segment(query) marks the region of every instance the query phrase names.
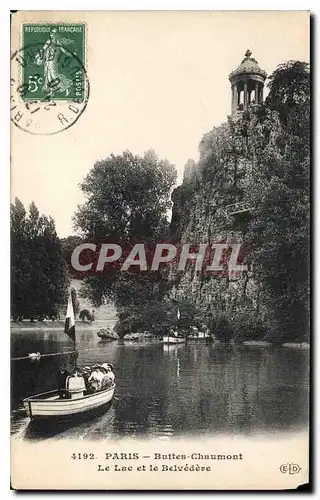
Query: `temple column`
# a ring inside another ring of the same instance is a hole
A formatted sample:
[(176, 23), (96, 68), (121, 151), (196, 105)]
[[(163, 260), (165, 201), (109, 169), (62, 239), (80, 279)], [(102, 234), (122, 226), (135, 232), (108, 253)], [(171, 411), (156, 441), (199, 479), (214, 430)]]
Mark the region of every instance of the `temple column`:
[(248, 100), (248, 95), (247, 82), (245, 82), (244, 85), (244, 108), (248, 107), (247, 106)]
[(231, 94), (232, 98), (231, 103), (231, 113), (233, 113), (234, 109), (234, 85), (231, 85)]
[(260, 104), (259, 93), (259, 85), (257, 81), (255, 84), (255, 104)]
[(234, 83), (231, 87), (232, 95), (232, 113), (234, 113), (236, 109), (236, 102), (235, 89), (235, 85)]
[(234, 94), (235, 98), (234, 104), (235, 106), (235, 110), (236, 112), (238, 108), (239, 98), (239, 91), (237, 86), (235, 83), (235, 91), (234, 89), (235, 95)]

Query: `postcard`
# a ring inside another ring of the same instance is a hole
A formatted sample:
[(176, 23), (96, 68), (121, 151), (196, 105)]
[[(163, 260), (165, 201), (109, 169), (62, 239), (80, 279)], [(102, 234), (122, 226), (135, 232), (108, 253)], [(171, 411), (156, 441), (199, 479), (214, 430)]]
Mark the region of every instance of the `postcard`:
[(11, 17), (11, 331), (11, 486), (17, 490), (231, 490), (308, 490), (309, 486), (309, 360), (310, 348), (309, 305), (310, 175), (310, 12), (303, 11), (17, 11)]

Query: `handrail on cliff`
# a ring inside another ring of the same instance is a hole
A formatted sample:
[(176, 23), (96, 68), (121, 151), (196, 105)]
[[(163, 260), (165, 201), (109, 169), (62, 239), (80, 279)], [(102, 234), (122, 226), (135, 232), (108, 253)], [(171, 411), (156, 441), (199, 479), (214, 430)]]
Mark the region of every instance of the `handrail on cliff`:
[(227, 210), (228, 215), (236, 215), (242, 213), (249, 212), (254, 209), (252, 208), (254, 207), (247, 206), (249, 205), (245, 202), (238, 202), (233, 204), (227, 205), (225, 206), (226, 212)]

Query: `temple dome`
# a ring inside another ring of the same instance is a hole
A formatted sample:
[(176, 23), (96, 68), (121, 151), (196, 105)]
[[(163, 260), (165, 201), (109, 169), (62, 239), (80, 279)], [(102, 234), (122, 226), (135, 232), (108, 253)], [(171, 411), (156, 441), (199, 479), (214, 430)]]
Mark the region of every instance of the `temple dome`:
[(231, 72), (229, 76), (229, 80), (231, 81), (238, 77), (242, 75), (258, 75), (263, 78), (264, 81), (267, 76), (267, 73), (259, 67), (257, 60), (255, 58), (251, 57), (252, 53), (250, 50), (246, 50), (245, 57), (242, 61), (238, 68)]
[(239, 66), (228, 76), (231, 83), (231, 106), (232, 114), (237, 113), (235, 112), (246, 110), (251, 105), (259, 105), (263, 103), (263, 93), (265, 80), (267, 76), (267, 73), (259, 67), (257, 60), (252, 57), (252, 51), (247, 50), (244, 58)]

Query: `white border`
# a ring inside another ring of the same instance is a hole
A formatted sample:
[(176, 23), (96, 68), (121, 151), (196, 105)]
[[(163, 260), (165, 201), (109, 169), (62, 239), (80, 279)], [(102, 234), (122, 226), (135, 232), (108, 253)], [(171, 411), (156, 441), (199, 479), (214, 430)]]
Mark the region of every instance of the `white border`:
[[(309, 2), (297, 1), (272, 0), (255, 2), (243, 0), (242, 2), (227, 0), (222, 1), (186, 0), (155, 0), (151, 2), (135, 0), (96, 0), (84, 1), (56, 0), (49, 5), (40, 0), (27, 1), (19, 0), (14, 3), (6, 1), (1, 3), (0, 10), (1, 15), (0, 46), (2, 66), (0, 81), (0, 97), (2, 101), (0, 117), (2, 121), (1, 134), (1, 150), (2, 155), (0, 191), (1, 277), (0, 283), (2, 323), (2, 352), (1, 395), (5, 402), (2, 406), (0, 414), (1, 418), (0, 429), (3, 434), (1, 442), (0, 492), (3, 499), (11, 498), (14, 493), (9, 491), (9, 477), (10, 473), (9, 460), (9, 397), (10, 377), (9, 354), (10, 350), (9, 337), (9, 308), (10, 304), (9, 295), (9, 192), (10, 178), (9, 171), (10, 143), (9, 126), (10, 122), (9, 105), (9, 67), (10, 39), (8, 18), (10, 9), (27, 10), (180, 10), (310, 10), (316, 18), (319, 13), (319, 1), (314, 0)], [(313, 154), (314, 160), (313, 169), (314, 175), (313, 179), (314, 187), (313, 201), (314, 207), (314, 238), (313, 261), (318, 256), (319, 248), (315, 241), (320, 229), (319, 176), (318, 170), (320, 166), (316, 154), (316, 144), (319, 122), (319, 99), (316, 101), (316, 90), (319, 84), (319, 65), (315, 64), (319, 54), (319, 36), (314, 32), (313, 61), (314, 82), (313, 103), (313, 110), (315, 115), (314, 126)], [(315, 412), (318, 416), (319, 404), (320, 372), (317, 366), (317, 361), (318, 342), (317, 337), (320, 333), (318, 313), (314, 319), (313, 329), (315, 346), (313, 350), (314, 385), (315, 391)], [(315, 268), (315, 276), (313, 280), (313, 289), (314, 296), (318, 289), (320, 275), (319, 268)], [(313, 313), (320, 311), (320, 300), (318, 296), (314, 300)], [(314, 471), (314, 479), (319, 478), (320, 466), (316, 459)], [(313, 440), (315, 446), (318, 442), (315, 424)], [(108, 498), (117, 498), (128, 495), (108, 494)], [(70, 493), (59, 494), (60, 498), (69, 498)], [(174, 498), (176, 494), (165, 494), (165, 498)], [(319, 20), (315, 18), (313, 26), (315, 31)], [(37, 498), (43, 498), (45, 494), (37, 494)], [(88, 493), (89, 498), (94, 495)]]

